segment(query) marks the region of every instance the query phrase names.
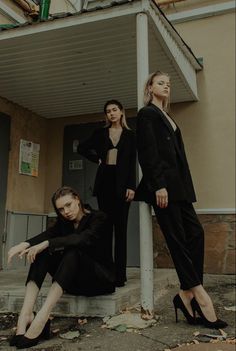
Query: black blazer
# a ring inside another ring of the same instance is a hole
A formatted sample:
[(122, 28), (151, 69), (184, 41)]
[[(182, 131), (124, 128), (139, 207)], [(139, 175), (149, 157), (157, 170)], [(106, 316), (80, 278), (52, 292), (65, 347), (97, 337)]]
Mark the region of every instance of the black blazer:
[(144, 107), (138, 112), (137, 123), (137, 138), (138, 158), (143, 173), (143, 177), (136, 191), (135, 200), (151, 203), (155, 200), (155, 191), (165, 187), (168, 192), (168, 197), (169, 201), (183, 201), (194, 202), (196, 199), (191, 176), (185, 152), (181, 133), (178, 127), (175, 132), (169, 122), (160, 109), (153, 104), (149, 104), (148, 106)]
[[(126, 190), (129, 189), (135, 190), (136, 186), (136, 144), (135, 135), (133, 131), (124, 128), (121, 135), (119, 142), (117, 146), (118, 151), (117, 153), (116, 176), (116, 192), (118, 197), (124, 199), (125, 197)], [(93, 194), (97, 196), (103, 176), (104, 166), (106, 163), (107, 153), (109, 149), (110, 142), (109, 135), (109, 128), (100, 128), (95, 130), (93, 134), (88, 139), (78, 145), (78, 153), (85, 157), (92, 162), (99, 163), (99, 159), (101, 159), (101, 163), (98, 167), (94, 185)]]
[(91, 210), (91, 212), (83, 217), (77, 229), (75, 229), (73, 224), (69, 221), (64, 220), (60, 217), (58, 217), (56, 223), (45, 231), (31, 238), (26, 241), (32, 246), (47, 240), (49, 241), (49, 252), (52, 253), (57, 250), (64, 250), (76, 247), (91, 258), (101, 266), (111, 269), (111, 280), (113, 279), (112, 264), (113, 260), (109, 253), (105, 252), (106, 244), (106, 237), (105, 232), (107, 228), (107, 215), (101, 211)]

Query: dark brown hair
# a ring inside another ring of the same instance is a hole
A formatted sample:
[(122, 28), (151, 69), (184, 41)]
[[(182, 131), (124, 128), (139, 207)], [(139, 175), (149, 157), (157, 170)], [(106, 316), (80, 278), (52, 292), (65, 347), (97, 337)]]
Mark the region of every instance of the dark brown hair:
[(110, 99), (112, 100), (108, 100), (104, 105), (104, 108), (103, 108), (105, 116), (106, 116), (106, 126), (104, 127), (108, 127), (112, 124), (111, 123), (107, 118), (107, 106), (110, 105), (115, 105), (122, 111), (121, 124), (122, 128), (130, 129), (128, 125), (126, 120), (125, 111), (123, 106), (120, 101), (119, 101), (115, 99)]
[(83, 212), (84, 213), (85, 213), (84, 206), (82, 202), (79, 194), (76, 190), (71, 187), (67, 186), (63, 186), (56, 190), (52, 197), (52, 203), (56, 212), (58, 216), (61, 216), (56, 206), (56, 200), (66, 195), (70, 195), (74, 198), (78, 198), (80, 203), (80, 207)]

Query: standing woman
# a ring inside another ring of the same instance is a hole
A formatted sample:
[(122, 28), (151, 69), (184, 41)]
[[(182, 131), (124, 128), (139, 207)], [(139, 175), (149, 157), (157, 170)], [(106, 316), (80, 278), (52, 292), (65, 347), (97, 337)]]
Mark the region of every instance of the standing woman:
[[(204, 234), (203, 229), (194, 210), (192, 203), (196, 201), (195, 194), (180, 129), (166, 111), (170, 94), (170, 79), (168, 74), (157, 71), (150, 75), (145, 86), (144, 97), (145, 106), (138, 112), (137, 125), (137, 135), (138, 157), (143, 173), (143, 177), (136, 191), (136, 200), (145, 201), (152, 205), (165, 238), (180, 281), (180, 292), (175, 296), (173, 301), (176, 313), (177, 322), (177, 309), (181, 310), (189, 323), (194, 324), (199, 321), (207, 327), (220, 328), (227, 326), (227, 322), (217, 319), (211, 299), (203, 287)], [(195, 318), (196, 311), (200, 315), (200, 319)]]
[(86, 141), (78, 145), (78, 152), (89, 160), (98, 164), (93, 193), (97, 198), (99, 209), (108, 214), (109, 226), (107, 233), (107, 250), (111, 252), (113, 248), (112, 241), (114, 227), (114, 236), (115, 240), (114, 251), (114, 256), (116, 280), (116, 287), (124, 286), (126, 280), (127, 244), (127, 227), (129, 206), (134, 197), (136, 181), (136, 148), (134, 132), (130, 130), (126, 121), (124, 108), (120, 102), (116, 100), (108, 100), (104, 106), (104, 111), (106, 119), (106, 123), (105, 127), (97, 129)]
[[(11, 248), (8, 253), (8, 263), (10, 263), (13, 257), (17, 255), (21, 258), (26, 255), (28, 262), (31, 263), (30, 268), (26, 282), (26, 287), (24, 301), (18, 320), (16, 333), (10, 341), (10, 346), (15, 346), (20, 349), (31, 347), (35, 345), (42, 339), (48, 339), (50, 335), (50, 321), (49, 316), (52, 309), (60, 298), (64, 291), (70, 294), (90, 296), (115, 292), (114, 281), (114, 276), (112, 270), (112, 258), (106, 253), (104, 243), (106, 228), (106, 222), (107, 216), (102, 212), (90, 209), (84, 207), (77, 192), (73, 189), (69, 187), (62, 187), (57, 190), (52, 197), (52, 201), (55, 209), (58, 216), (55, 225), (44, 232), (34, 237)], [(52, 284), (45, 301), (38, 313), (33, 313), (34, 306), (41, 287), (47, 273), (52, 276)]]

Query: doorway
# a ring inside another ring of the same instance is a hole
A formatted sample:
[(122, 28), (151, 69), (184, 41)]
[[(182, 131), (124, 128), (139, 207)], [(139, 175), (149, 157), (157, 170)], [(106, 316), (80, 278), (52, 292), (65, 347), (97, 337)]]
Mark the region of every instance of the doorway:
[[(103, 121), (93, 123), (81, 124), (73, 125), (69, 125), (64, 128), (63, 159), (63, 175), (62, 184), (65, 185), (71, 186), (79, 191), (82, 200), (85, 204), (88, 203), (91, 207), (96, 209), (98, 207), (96, 198), (92, 195), (95, 176), (96, 175), (97, 165), (94, 163), (89, 161), (77, 153), (78, 142), (87, 139), (92, 134), (94, 130), (104, 125)], [(127, 244), (127, 266), (132, 267), (139, 267), (140, 265), (139, 228), (139, 209), (138, 202), (132, 202), (129, 213)], [(131, 117), (128, 121), (129, 126), (133, 129), (135, 129), (135, 124), (136, 120)]]

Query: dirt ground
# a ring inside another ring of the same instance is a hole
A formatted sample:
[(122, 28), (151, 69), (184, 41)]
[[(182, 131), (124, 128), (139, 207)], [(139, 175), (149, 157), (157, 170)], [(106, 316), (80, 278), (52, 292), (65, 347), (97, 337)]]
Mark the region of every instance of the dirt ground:
[[(208, 283), (207, 289), (214, 302), (217, 313), (220, 318), (227, 321), (229, 325), (224, 331), (208, 329), (202, 326), (191, 326), (187, 324), (182, 314), (179, 312), (179, 322), (175, 324), (174, 308), (173, 310), (172, 300), (177, 291), (176, 287), (170, 286), (165, 294), (157, 300), (155, 308), (156, 312), (159, 317), (158, 320), (154, 326), (141, 330), (133, 329), (119, 330), (121, 331), (107, 329), (102, 318), (84, 318), (81, 316), (74, 318), (53, 317), (51, 330), (52, 336), (50, 340), (42, 342), (29, 350), (54, 351), (125, 351), (166, 351), (181, 346), (179, 349), (193, 351), (197, 350), (202, 351), (210, 351), (214, 349), (205, 346), (215, 344), (214, 351), (235, 351), (235, 292), (231, 277), (230, 279), (226, 277), (220, 282), (216, 279)], [(14, 334), (14, 328), (16, 324), (17, 318), (16, 314), (9, 313), (5, 314), (0, 314), (0, 350), (9, 351), (15, 349), (9, 346), (8, 341), (11, 335)]]

